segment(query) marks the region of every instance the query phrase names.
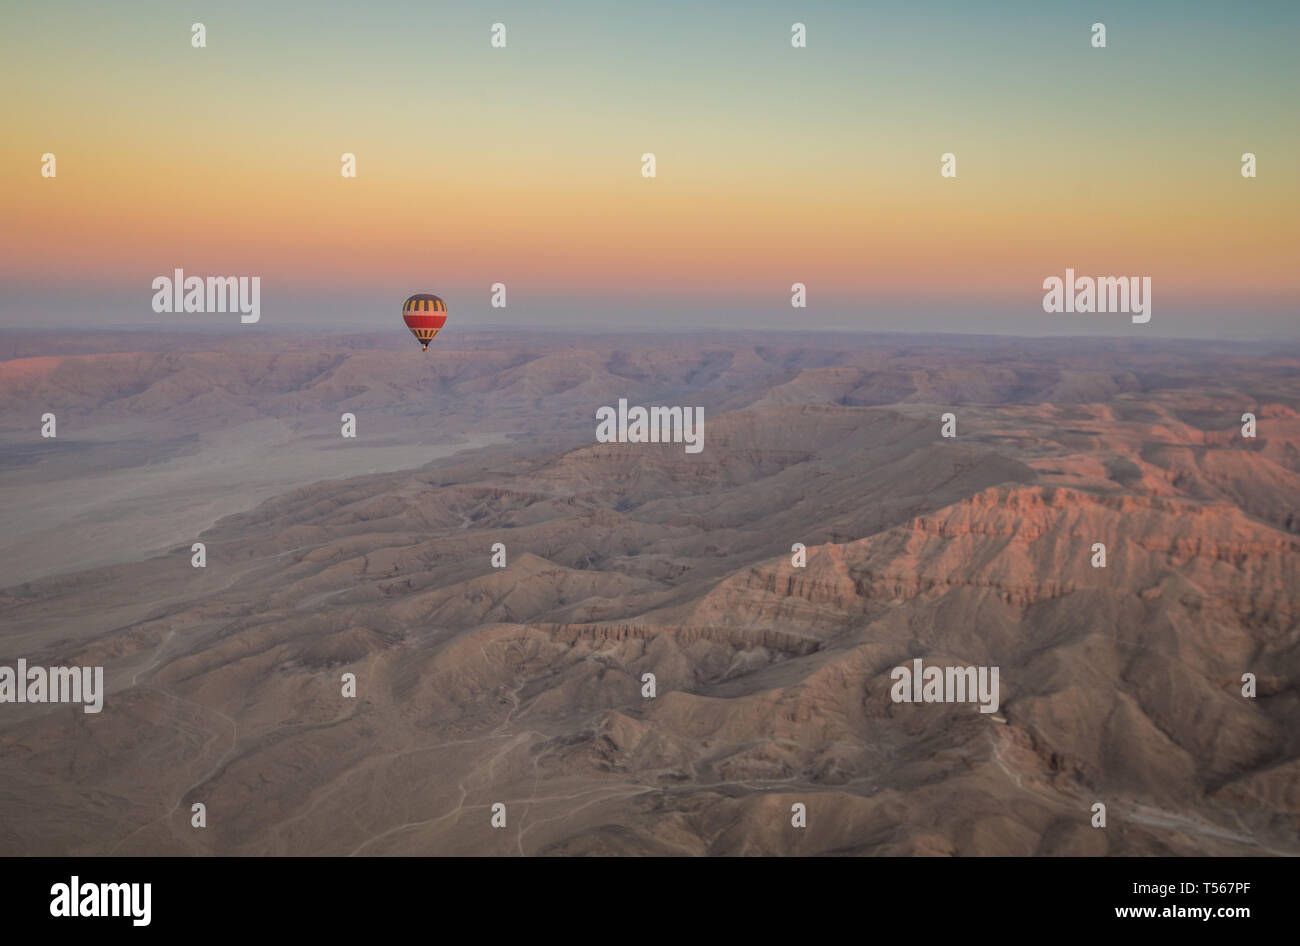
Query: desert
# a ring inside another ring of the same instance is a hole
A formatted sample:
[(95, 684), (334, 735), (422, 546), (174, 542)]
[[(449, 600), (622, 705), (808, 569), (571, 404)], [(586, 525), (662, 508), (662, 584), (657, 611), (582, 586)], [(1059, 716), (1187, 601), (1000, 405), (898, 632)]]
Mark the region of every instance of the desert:
[[(121, 332), (59, 355), (54, 337), (13, 338), (0, 369), (0, 491), (6, 511), (0, 664), (105, 667), (103, 712), (88, 716), (78, 706), (0, 705), (0, 852), (63, 855), (1289, 855), (1300, 853), (1299, 637), (1300, 352), (1278, 344), (791, 333), (464, 333), (430, 358), (381, 338), (293, 336), (272, 354), (236, 337)], [(597, 409), (620, 401), (638, 405), (702, 405), (705, 433), (699, 454), (674, 443), (597, 442)], [(891, 701), (891, 669), (914, 664), (999, 668), (1000, 703)], [(58, 413), (59, 438), (42, 443), (37, 418)], [(339, 437), (340, 413), (357, 415), (356, 442)], [(191, 567), (193, 541), (206, 544), (206, 567)], [(1242, 436), (1245, 412), (1256, 416), (1257, 436)]]

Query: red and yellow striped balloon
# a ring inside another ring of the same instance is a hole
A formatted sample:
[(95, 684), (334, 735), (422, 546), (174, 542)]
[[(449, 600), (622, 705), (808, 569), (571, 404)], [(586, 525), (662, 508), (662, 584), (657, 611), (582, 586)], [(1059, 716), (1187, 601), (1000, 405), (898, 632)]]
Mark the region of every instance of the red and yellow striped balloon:
[(428, 344), (444, 326), (447, 318), (447, 308), (445, 302), (438, 296), (427, 293), (419, 293), (408, 298), (403, 307), (403, 318), (407, 326), (422, 346), (422, 350), (427, 351)]

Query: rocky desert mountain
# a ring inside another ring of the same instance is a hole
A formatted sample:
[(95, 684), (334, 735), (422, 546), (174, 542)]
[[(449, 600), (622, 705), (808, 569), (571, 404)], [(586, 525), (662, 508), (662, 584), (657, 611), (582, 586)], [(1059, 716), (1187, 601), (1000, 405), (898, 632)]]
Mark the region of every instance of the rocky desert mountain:
[[(1300, 351), (1276, 345), (906, 336), (461, 334), (440, 338), (425, 356), (405, 338), (284, 336), (273, 345), (220, 336), (115, 332), (68, 341), (41, 333), (5, 338), (0, 360), (0, 492), (9, 526), (0, 542), (0, 665), (104, 666), (107, 690), (101, 714), (66, 705), (0, 704), (0, 851), (5, 854), (320, 855), (1294, 855), (1300, 844)], [(704, 450), (692, 455), (679, 443), (597, 443), (595, 411), (618, 402), (704, 408)], [(919, 659), (928, 665), (999, 667), (1000, 704), (894, 702), (890, 671)], [(42, 413), (58, 416), (57, 439), (39, 437)], [(340, 437), (341, 413), (356, 415), (357, 438)], [(206, 568), (190, 566), (194, 541), (206, 545)], [(207, 827), (191, 827), (193, 804), (205, 805)], [(794, 804), (806, 806), (806, 828), (791, 826)], [(1092, 827), (1095, 803), (1106, 805), (1106, 827)]]

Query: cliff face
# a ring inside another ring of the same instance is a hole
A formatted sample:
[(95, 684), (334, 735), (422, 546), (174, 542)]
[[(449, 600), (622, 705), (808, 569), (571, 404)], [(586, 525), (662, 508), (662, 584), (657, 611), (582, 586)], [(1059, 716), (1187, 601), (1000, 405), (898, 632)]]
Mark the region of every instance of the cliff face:
[[(1160, 584), (1177, 576), (1186, 588), (1205, 584), (1224, 590), (1201, 597), (1248, 620), (1265, 615), (1287, 626), (1296, 618), (1298, 538), (1249, 518), (1232, 505), (1127, 495), (1098, 495), (1067, 488), (1000, 486), (855, 542), (809, 548), (806, 567), (795, 567), (788, 555), (750, 567), (722, 581), (691, 612), (731, 623), (774, 624), (794, 620), (837, 628), (880, 607), (963, 589), (1021, 608), (1080, 591), (1098, 591), (1114, 597), (1129, 595), (1149, 600), (1160, 595)], [(1093, 545), (1104, 545), (1104, 566)]]
[[(0, 767), (9, 798), (50, 798), (58, 824), (0, 818), (0, 849), (12, 853), (834, 853), (1015, 854), (1300, 853), (1300, 646), (1300, 541), (1290, 511), (1297, 480), (1295, 382), (1262, 403), (1249, 371), (1221, 392), (1190, 394), (1174, 363), (1158, 378), (1063, 356), (1066, 366), (919, 367), (890, 352), (841, 358), (760, 348), (690, 362), (707, 403), (725, 405), (757, 372), (772, 373), (761, 397), (706, 415), (705, 452), (688, 456), (679, 444), (607, 444), (463, 454), (414, 471), (311, 484), (208, 529), (206, 570), (175, 554), (8, 588), (0, 603), (7, 630), (2, 657), (107, 666), (110, 711), (69, 735), (66, 714), (31, 711), (0, 728)], [(497, 397), (562, 397), (584, 378), (669, 384), (685, 355), (549, 355), (535, 374), (504, 357)], [(927, 665), (999, 667), (997, 713), (966, 703), (893, 703), (890, 671), (919, 657)], [(957, 408), (958, 438), (940, 438), (938, 415), (953, 405), (921, 401), (964, 385), (990, 401)], [(195, 836), (183, 815), (199, 799), (222, 829)], [(1246, 398), (1264, 423), (1255, 442), (1239, 436)], [(509, 830), (487, 827), (492, 803), (509, 805)], [(1012, 391), (1058, 392), (1060, 403), (1032, 403)], [(790, 829), (791, 804), (807, 805), (808, 829)], [(1089, 827), (1094, 802), (1107, 804), (1109, 828)], [(357, 698), (339, 696), (343, 673), (356, 674)], [(1255, 675), (1257, 697), (1242, 697), (1242, 674)], [(506, 566), (493, 567), (494, 544), (505, 546)]]

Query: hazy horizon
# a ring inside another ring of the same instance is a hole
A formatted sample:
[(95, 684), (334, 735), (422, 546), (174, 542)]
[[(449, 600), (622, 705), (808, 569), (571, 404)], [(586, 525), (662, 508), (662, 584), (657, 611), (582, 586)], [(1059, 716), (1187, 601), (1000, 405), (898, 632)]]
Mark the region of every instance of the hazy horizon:
[[(1265, 326), (1207, 312), (1188, 313), (1186, 320), (1129, 326), (1127, 313), (1048, 314), (1040, 311), (1035, 318), (1022, 313), (1017, 320), (989, 315), (975, 320), (958, 312), (918, 314), (896, 311), (867, 319), (846, 314), (798, 312), (797, 325), (777, 306), (756, 319), (751, 307), (744, 322), (728, 320), (728, 312), (683, 310), (649, 322), (626, 317), (611, 321), (608, 308), (583, 308), (546, 305), (492, 309), (487, 304), (465, 310), (454, 306), (455, 296), (449, 296), (447, 325), (439, 338), (444, 345), (460, 334), (488, 331), (562, 331), (566, 333), (668, 334), (713, 333), (899, 335), (953, 335), (964, 337), (1047, 339), (1051, 338), (1139, 340), (1144, 338), (1240, 342), (1300, 342), (1300, 311), (1292, 307), (1279, 312), (1277, 324)], [(241, 325), (237, 313), (130, 313), (129, 304), (117, 309), (118, 316), (87, 322), (86, 314), (70, 306), (43, 312), (35, 302), (7, 307), (8, 321), (0, 320), (0, 335), (9, 331), (43, 331), (76, 327), (84, 331), (151, 331), (226, 335), (231, 333), (251, 338), (258, 334), (319, 332), (334, 337), (351, 334), (393, 333), (396, 339), (409, 337), (400, 319), (400, 299), (384, 308), (376, 302), (359, 314), (342, 304), (328, 318), (317, 308), (304, 312), (280, 312), (268, 307), (264, 294), (260, 321), (255, 325)]]

